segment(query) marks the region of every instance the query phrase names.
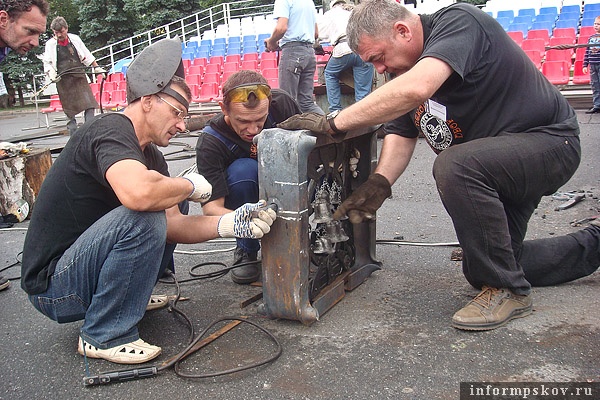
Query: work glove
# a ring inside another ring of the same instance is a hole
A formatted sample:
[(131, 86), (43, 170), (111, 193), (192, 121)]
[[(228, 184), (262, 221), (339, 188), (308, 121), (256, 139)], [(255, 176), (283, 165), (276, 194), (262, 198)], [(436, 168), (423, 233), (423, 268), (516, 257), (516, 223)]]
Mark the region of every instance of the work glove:
[(331, 128), (326, 116), (315, 112), (306, 113), (294, 115), (277, 125), (278, 128), (290, 130), (297, 130), (306, 129), (318, 134), (324, 134), (329, 135)]
[(221, 217), (218, 223), (218, 233), (220, 237), (250, 238), (255, 239), (261, 238), (270, 231), (270, 227), (276, 218), (276, 212), (270, 208), (266, 208), (266, 200), (260, 200), (256, 203), (247, 203), (238, 208), (234, 211), (226, 214)]
[(314, 51), (315, 55), (325, 55), (325, 53), (324, 49), (320, 43), (316, 42), (315, 42), (313, 46)]
[(355, 224), (374, 219), (376, 211), (380, 208), (385, 199), (391, 196), (391, 186), (386, 178), (378, 173), (374, 173), (369, 176), (366, 182), (362, 184), (338, 207), (333, 216), (333, 218), (338, 220), (347, 215), (351, 223)]
[(105, 74), (107, 71), (103, 68), (99, 66), (97, 66), (93, 68), (93, 73), (96, 74)]
[(56, 70), (50, 69), (47, 74), (48, 76), (48, 77), (52, 83), (56, 83), (56, 82), (60, 81), (60, 77), (58, 75)]
[(192, 183), (194, 188), (192, 192), (188, 198), (188, 200), (195, 202), (205, 203), (210, 199), (212, 192), (212, 185), (201, 175), (197, 173), (188, 173), (182, 176), (182, 177), (188, 180)]

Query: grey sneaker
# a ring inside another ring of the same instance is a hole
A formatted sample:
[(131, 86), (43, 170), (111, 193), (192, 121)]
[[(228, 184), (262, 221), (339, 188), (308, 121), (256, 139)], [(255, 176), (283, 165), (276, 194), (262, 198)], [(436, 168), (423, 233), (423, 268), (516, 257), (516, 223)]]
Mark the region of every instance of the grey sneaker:
[(257, 260), (257, 253), (246, 253), (240, 248), (236, 248), (234, 254), (234, 260), (233, 265), (248, 264), (231, 270), (231, 277), (232, 281), (238, 284), (249, 284), (255, 282), (260, 278), (261, 270), (261, 264), (255, 260)]
[(10, 281), (6, 278), (0, 275), (0, 291), (6, 289), (10, 286)]
[(458, 329), (481, 331), (494, 329), (504, 325), (512, 319), (526, 316), (530, 314), (532, 310), (532, 295), (516, 295), (508, 289), (497, 289), (484, 286), (481, 292), (463, 308), (454, 314), (452, 321), (452, 326)]

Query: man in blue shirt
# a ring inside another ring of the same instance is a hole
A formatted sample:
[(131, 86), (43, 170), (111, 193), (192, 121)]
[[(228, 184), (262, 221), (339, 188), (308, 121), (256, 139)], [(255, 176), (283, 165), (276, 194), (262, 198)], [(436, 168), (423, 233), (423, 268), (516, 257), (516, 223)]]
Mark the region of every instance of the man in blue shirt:
[(318, 36), (318, 31), (316, 23), (317, 15), (316, 9), (312, 0), (275, 0), (273, 14), (277, 22), (272, 35), (265, 42), (267, 51), (275, 51), (281, 48), (279, 64), (279, 87), (289, 93), (298, 103), (303, 112), (313, 112), (324, 114), (320, 107), (313, 101), (314, 76), (316, 69), (316, 60), (313, 47), (313, 43)]

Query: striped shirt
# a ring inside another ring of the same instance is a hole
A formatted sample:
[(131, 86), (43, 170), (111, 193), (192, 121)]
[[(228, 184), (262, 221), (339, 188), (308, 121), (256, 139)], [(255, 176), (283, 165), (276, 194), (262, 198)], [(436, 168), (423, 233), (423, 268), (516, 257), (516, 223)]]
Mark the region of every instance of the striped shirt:
[(595, 34), (589, 37), (588, 44), (595, 44), (598, 46), (591, 47), (587, 47), (585, 53), (583, 62), (583, 66), (586, 67), (590, 64), (600, 65), (600, 34)]

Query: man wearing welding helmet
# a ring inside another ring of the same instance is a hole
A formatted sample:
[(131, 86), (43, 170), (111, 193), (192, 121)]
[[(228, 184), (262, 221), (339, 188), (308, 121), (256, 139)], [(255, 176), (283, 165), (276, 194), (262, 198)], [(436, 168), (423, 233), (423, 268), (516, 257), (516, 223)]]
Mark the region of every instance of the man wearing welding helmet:
[[(213, 189), (211, 198), (202, 206), (205, 215), (223, 215), (245, 203), (258, 201), (258, 169), (256, 145), (252, 143), (254, 137), (264, 129), (271, 128), (291, 116), (300, 113), (300, 108), (294, 99), (283, 90), (271, 89), (263, 76), (254, 71), (242, 70), (230, 76), (223, 86), (223, 99), (219, 104), (223, 113), (211, 119), (201, 133), (196, 146), (198, 172), (209, 181)], [(232, 279), (237, 284), (247, 284), (256, 281), (260, 276), (260, 268), (256, 260), (260, 245), (258, 240), (241, 238), (237, 240), (234, 256), (234, 265), (245, 264), (231, 271)]]
[(188, 215), (181, 214), (178, 204), (187, 200), (204, 203), (210, 196), (211, 186), (199, 173), (189, 173), (181, 177), (170, 177), (166, 160), (157, 146), (165, 147), (176, 133), (185, 129), (184, 118), (187, 114), (191, 93), (183, 77), (180, 40), (163, 39), (146, 48), (134, 59), (127, 71), (127, 106), (123, 113), (108, 113), (94, 117), (74, 133), (50, 169), (40, 190), (24, 244), (21, 285), (36, 309), (51, 319), (61, 323), (83, 320), (77, 352), (90, 358), (101, 358), (115, 363), (134, 364), (146, 362), (158, 356), (162, 348), (146, 343), (140, 338), (137, 325), (145, 314), (155, 283), (165, 270), (176, 243), (197, 243), (219, 237), (244, 237), (259, 238), (268, 232), (276, 215), (274, 211), (261, 209), (262, 202), (244, 205), (222, 216)]

